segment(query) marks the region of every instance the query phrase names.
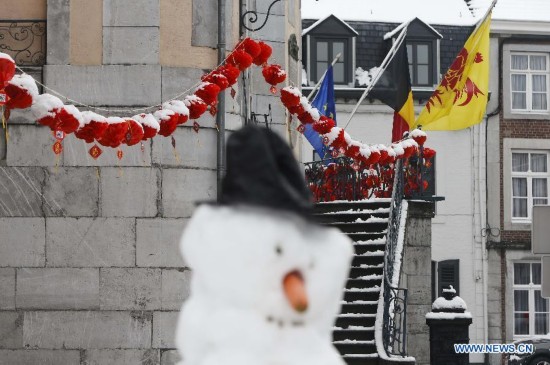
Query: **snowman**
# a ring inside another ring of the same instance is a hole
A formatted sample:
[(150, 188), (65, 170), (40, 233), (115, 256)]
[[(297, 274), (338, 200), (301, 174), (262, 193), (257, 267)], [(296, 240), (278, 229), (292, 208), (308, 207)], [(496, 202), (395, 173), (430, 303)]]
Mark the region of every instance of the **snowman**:
[(183, 359), (181, 365), (345, 365), (332, 343), (332, 328), (338, 314), (353, 251), (351, 241), (337, 229), (319, 226), (311, 221), (312, 203), (299, 167), (286, 143), (269, 129), (248, 126), (230, 135), (227, 147), (227, 172), (222, 185), (222, 196), (219, 204), (205, 204), (198, 207), (186, 228), (180, 244), (183, 256), (192, 270), (191, 295), (184, 304), (177, 325), (176, 344)]

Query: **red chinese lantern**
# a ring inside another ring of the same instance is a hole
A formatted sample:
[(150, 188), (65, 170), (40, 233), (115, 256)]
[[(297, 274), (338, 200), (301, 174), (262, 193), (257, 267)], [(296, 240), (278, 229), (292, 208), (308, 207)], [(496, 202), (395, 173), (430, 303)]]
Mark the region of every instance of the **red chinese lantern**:
[(13, 59), (7, 54), (0, 52), (0, 90), (5, 88), (10, 80), (14, 77), (15, 73), (15, 63)]
[(272, 93), (276, 93), (276, 89), (275, 86), (280, 83), (284, 82), (286, 78), (286, 71), (282, 70), (280, 65), (274, 64), (272, 65), (267, 65), (263, 67), (262, 72), (263, 76), (265, 80), (268, 84), (272, 85), (271, 90)]
[(83, 126), (83, 119), (81, 114), (79, 110), (73, 105), (65, 105), (56, 112), (57, 123), (54, 130), (60, 130), (68, 134), (72, 133), (79, 129), (79, 128)]
[(172, 110), (168, 109), (162, 109), (155, 112), (154, 116), (158, 122), (160, 127), (158, 134), (166, 137), (171, 135), (177, 127), (179, 119), (179, 115)]
[(424, 147), (423, 150), (423, 155), (424, 159), (429, 160), (433, 158), (435, 156), (436, 152), (436, 151), (428, 147)]
[(308, 105), (307, 106), (304, 111), (304, 112), (299, 115), (298, 114), (298, 119), (304, 124), (312, 124), (320, 120), (320, 114), (317, 109)]
[(124, 139), (123, 143), (129, 146), (134, 145), (138, 143), (143, 139), (144, 135), (144, 129), (141, 124), (137, 121), (131, 118), (125, 118), (128, 125), (128, 129)]
[(410, 131), (410, 136), (416, 141), (419, 146), (423, 146), (427, 138), (427, 137), (426, 133), (421, 130), (417, 129), (416, 129), (411, 132)]
[(42, 94), (36, 97), (35, 102), (32, 106), (31, 110), (34, 116), (38, 123), (49, 127), (53, 130), (57, 130), (55, 129), (57, 122), (56, 115), (57, 111), (64, 107), (63, 102), (58, 98), (50, 94)]
[(151, 114), (145, 114), (143, 113), (138, 115), (133, 116), (132, 119), (136, 120), (142, 125), (144, 133), (142, 139), (144, 141), (153, 137), (156, 136), (160, 129), (160, 126), (156, 118)]
[(293, 107), (294, 107), (300, 104), (300, 99), (302, 95), (300, 91), (296, 88), (292, 86), (288, 86), (281, 89), (281, 100), (283, 104), (287, 109)]
[(344, 153), (347, 157), (354, 158), (355, 158), (359, 155), (360, 149), (362, 145), (359, 143), (355, 141), (354, 141), (348, 145)]
[(253, 59), (248, 53), (243, 50), (239, 49), (235, 49), (228, 58), (227, 61), (230, 64), (236, 67), (241, 71), (243, 71), (251, 66)]
[(391, 149), (394, 151), (396, 159), (403, 158), (405, 152), (403, 146), (400, 144), (402, 143), (394, 143), (396, 144), (392, 144)]
[(243, 49), (254, 59), (259, 56), (262, 50), (260, 46), (256, 41), (252, 39), (247, 37), (242, 41), (240, 47), (239, 45), (239, 49)]
[(376, 148), (373, 146), (371, 146), (370, 149), (371, 153), (366, 163), (369, 165), (378, 163), (380, 159), (381, 155), (380, 151)]
[(30, 75), (24, 74), (19, 75), (15, 75), (8, 83), (5, 89), (8, 99), (6, 106), (9, 109), (22, 109), (30, 107), (32, 105), (33, 101), (39, 94), (39, 92), (35, 80)]
[(173, 101), (169, 101), (162, 104), (162, 108), (164, 109), (168, 109), (173, 111), (177, 114), (178, 120), (177, 124), (180, 125), (185, 123), (188, 121), (190, 112), (189, 111), (189, 110), (183, 101), (177, 100), (171, 100)]
[(347, 133), (342, 129), (337, 127), (331, 129), (331, 132), (327, 135), (331, 135), (335, 132), (338, 134), (333, 139), (330, 137), (328, 138), (333, 140), (330, 143), (331, 147), (332, 147), (336, 150), (344, 149), (344, 152), (348, 145), (347, 140), (349, 136), (346, 136)]
[(124, 140), (128, 131), (129, 125), (126, 120), (118, 117), (109, 117), (105, 119), (108, 125), (108, 126), (103, 135), (99, 139), (98, 141), (101, 145), (114, 148), (118, 147)]
[(208, 106), (207, 105), (201, 98), (195, 95), (190, 95), (185, 97), (184, 101), (185, 105), (189, 110), (189, 119), (198, 119), (206, 111)]
[(240, 70), (236, 67), (230, 64), (225, 64), (218, 69), (221, 74), (226, 77), (228, 81), (230, 86), (234, 85), (237, 81), (240, 74)]
[(413, 141), (415, 140), (408, 139), (406, 140), (401, 142), (401, 146), (402, 145), (404, 149), (404, 153), (403, 157), (406, 158), (410, 157), (415, 154), (418, 150), (416, 142)]
[(388, 152), (386, 147), (382, 145), (378, 145), (375, 147), (379, 150), (380, 156), (378, 163), (382, 165), (386, 164), (387, 162), (388, 156), (389, 158)]
[(203, 100), (206, 104), (211, 105), (215, 105), (217, 102), (217, 97), (220, 92), (220, 88), (215, 84), (207, 82), (202, 82), (197, 88), (194, 94)]
[(75, 135), (77, 138), (85, 140), (86, 143), (91, 143), (95, 140), (98, 140), (104, 133), (108, 127), (108, 124), (105, 117), (90, 111), (85, 111), (80, 114), (82, 114), (83, 122), (83, 126), (76, 131), (75, 130)]
[(255, 57), (253, 61), (255, 65), (261, 66), (267, 62), (272, 53), (272, 48), (264, 42), (261, 41), (257, 43), (259, 45), (261, 49), (260, 54), (256, 57)]
[(321, 134), (325, 134), (329, 133), (332, 128), (335, 127), (336, 124), (334, 120), (328, 117), (324, 116), (320, 116), (320, 120), (313, 123), (313, 128), (317, 133)]
[[(210, 73), (202, 76), (201, 79), (202, 81), (212, 83), (216, 85), (221, 89), (219, 90), (223, 90), (227, 89), (230, 85), (228, 78), (223, 74), (219, 71), (214, 71)], [(237, 76), (238, 78), (238, 73)]]

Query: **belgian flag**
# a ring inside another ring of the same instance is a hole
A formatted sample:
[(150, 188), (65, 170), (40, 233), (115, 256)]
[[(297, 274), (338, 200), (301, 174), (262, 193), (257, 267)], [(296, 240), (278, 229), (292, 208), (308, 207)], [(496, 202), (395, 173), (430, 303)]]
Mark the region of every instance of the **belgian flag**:
[(414, 125), (415, 120), (413, 96), (412, 95), (406, 44), (403, 40), (385, 70), (376, 83), (370, 93), (371, 96), (381, 101), (392, 108), (395, 112), (394, 113), (392, 135), (392, 142), (402, 140), (404, 132), (409, 131), (410, 127)]

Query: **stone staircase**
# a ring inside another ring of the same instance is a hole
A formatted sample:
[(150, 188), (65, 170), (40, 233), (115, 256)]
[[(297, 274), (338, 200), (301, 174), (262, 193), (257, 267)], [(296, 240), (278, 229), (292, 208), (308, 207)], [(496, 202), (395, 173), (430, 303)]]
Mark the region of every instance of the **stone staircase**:
[(330, 202), (317, 204), (315, 216), (318, 222), (327, 226), (337, 227), (354, 241), (355, 254), (345, 290), (341, 312), (336, 321), (333, 334), (333, 342), (336, 347), (348, 365), (369, 365), (380, 364), (375, 342), (375, 323), (377, 310), (382, 282), (386, 236), (390, 206), (390, 199), (377, 199), (379, 200), (356, 202)]

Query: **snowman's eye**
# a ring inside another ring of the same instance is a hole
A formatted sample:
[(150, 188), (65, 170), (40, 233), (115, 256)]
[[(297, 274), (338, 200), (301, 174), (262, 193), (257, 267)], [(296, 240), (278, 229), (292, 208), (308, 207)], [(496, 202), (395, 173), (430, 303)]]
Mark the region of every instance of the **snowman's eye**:
[(283, 250), (281, 246), (279, 245), (278, 244), (275, 248), (275, 253), (276, 251), (277, 255), (281, 255), (283, 254)]

